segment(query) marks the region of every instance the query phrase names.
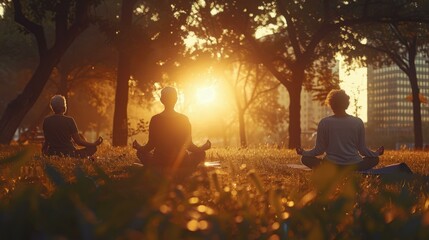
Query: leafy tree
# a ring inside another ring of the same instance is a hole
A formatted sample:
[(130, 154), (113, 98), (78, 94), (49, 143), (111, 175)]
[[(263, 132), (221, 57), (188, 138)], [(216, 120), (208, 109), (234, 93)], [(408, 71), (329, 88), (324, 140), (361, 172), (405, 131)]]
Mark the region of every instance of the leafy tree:
[[(269, 126), (276, 126), (283, 121), (276, 116), (273, 116), (261, 114), (256, 114), (269, 105), (263, 103), (268, 99), (267, 95), (277, 91), (280, 83), (273, 82), (272, 76), (270, 74), (263, 66), (256, 64), (251, 64), (242, 62), (238, 62), (229, 67), (232, 69), (224, 76), (228, 75), (232, 77), (226, 79), (233, 94), (237, 113), (239, 130), (240, 142), (241, 147), (246, 148), (248, 144), (246, 133), (246, 116), (248, 112), (254, 110), (253, 119), (258, 119), (260, 122)], [(274, 99), (268, 102), (275, 104), (266, 109), (268, 112), (276, 114), (283, 107), (278, 104), (278, 100), (274, 94)], [(263, 105), (264, 107), (258, 108), (259, 105)]]
[[(190, 11), (191, 2), (183, 0), (167, 1), (146, 0), (148, 1), (127, 0), (123, 0), (122, 5), (119, 28), (110, 32), (116, 41), (119, 55), (118, 64), (118, 73), (117, 88), (115, 100), (115, 108), (113, 134), (113, 146), (122, 146), (127, 144), (127, 123), (128, 85), (131, 77), (137, 81), (139, 87), (150, 96), (153, 89), (152, 84), (157, 81), (162, 81), (166, 73), (171, 73), (179, 64), (184, 47), (182, 37), (183, 31), (181, 28), (186, 22), (187, 16)], [(107, 29), (111, 28), (112, 24), (107, 24)], [(115, 33), (119, 30), (119, 34)]]
[[(44, 1), (28, 1), (12, 0), (7, 6), (6, 10), (10, 10), (9, 5), (13, 5), (14, 16), (15, 22), (19, 24), (28, 32), (32, 34), (36, 41), (37, 49), (39, 57), (39, 62), (32, 76), (20, 94), (13, 100), (9, 103), (0, 120), (0, 143), (4, 144), (8, 144), (11, 140), (15, 131), (42, 91), (53, 70), (69, 47), (73, 42), (90, 24), (90, 9), (95, 5), (94, 1), (81, 0), (69, 1), (67, 0), (55, 1), (48, 0)], [(51, 23), (55, 26), (54, 35), (52, 40), (46, 35), (44, 23)]]
[[(195, 2), (193, 5), (193, 14), (189, 16), (189, 24), (184, 27), (188, 33), (187, 40), (191, 41), (187, 46), (187, 55), (192, 61), (193, 69), (213, 69), (214, 73), (220, 75), (226, 82), (225, 86), (230, 89), (232, 97), (231, 102), (236, 110), (236, 117), (231, 120), (237, 121), (240, 143), (241, 147), (247, 147), (248, 141), (246, 124), (253, 121), (254, 124), (261, 124), (265, 126), (264, 130), (270, 129), (282, 123), (284, 119), (279, 119), (278, 115), (285, 113), (277, 109), (285, 110), (278, 104), (277, 89), (280, 84), (272, 81), (272, 75), (268, 72), (266, 68), (254, 60), (254, 57), (246, 46), (240, 46), (247, 44), (241, 40), (241, 35), (233, 31), (227, 31), (223, 26), (218, 23), (211, 24), (212, 22), (203, 20), (211, 18), (214, 10), (216, 13), (216, 7), (212, 8), (208, 8), (206, 2)], [(265, 115), (261, 115), (262, 105), (271, 107), (266, 110), (272, 114)], [(234, 125), (230, 122), (225, 124), (224, 131)], [(227, 94), (223, 93), (223, 98), (227, 98)], [(271, 101), (268, 104), (263, 101)]]
[(354, 39), (354, 42), (350, 41), (350, 45), (346, 45), (343, 49), (344, 54), (348, 56), (349, 61), (352, 59), (358, 59), (365, 64), (370, 64), (375, 67), (394, 64), (405, 73), (409, 81), (412, 94), (414, 143), (416, 149), (423, 149), (423, 143), (422, 125), (421, 114), (421, 101), (418, 76), (415, 61), (418, 54), (427, 53), (429, 44), (429, 33), (428, 29), (429, 25), (421, 23), (392, 23), (388, 24), (376, 24), (368, 25), (347, 29), (344, 34), (350, 39)]
[[(87, 29), (69, 48), (53, 71), (41, 95), (32, 108), (20, 124), (20, 129), (26, 129), (25, 132), (33, 132), (40, 126), (43, 119), (50, 111), (48, 102), (52, 94), (62, 94), (67, 98), (71, 97), (68, 102), (70, 112), (79, 113), (74, 115), (77, 122), (85, 123), (78, 126), (85, 131), (87, 126), (94, 129), (99, 130), (106, 127), (99, 126), (95, 123), (106, 123), (106, 108), (112, 105), (113, 95), (103, 95), (112, 84), (114, 75), (116, 76), (116, 71), (112, 60), (116, 59), (115, 49), (110, 45), (96, 27), (92, 26)], [(20, 34), (13, 22), (5, 18), (0, 24), (0, 31), (3, 31), (8, 38), (0, 38), (4, 44), (0, 44), (0, 49), (2, 61), (2, 76), (0, 81), (4, 81), (2, 92), (2, 100), (12, 99), (23, 87), (28, 78), (28, 74), (20, 77), (25, 72), (30, 72), (35, 68), (34, 63), (37, 59), (37, 54), (32, 47), (34, 42), (29, 35)], [(79, 112), (78, 107), (85, 110)], [(88, 108), (95, 108), (89, 112)], [(79, 105), (74, 103), (80, 101)], [(4, 110), (2, 105), (0, 111)]]
[[(290, 95), (289, 116), (289, 148), (294, 148), (301, 145), (300, 111), (300, 101), (301, 91), (304, 86), (308, 90), (320, 89), (325, 93), (337, 83), (333, 82), (331, 69), (335, 63), (334, 56), (337, 50), (337, 46), (342, 40), (341, 35), (336, 33), (344, 27), (367, 22), (413, 20), (422, 17), (428, 19), (423, 9), (408, 7), (418, 3), (411, 1), (365, 1), (296, 1), (292, 0), (240, 1), (213, 0), (205, 1), (202, 7), (205, 19), (209, 20), (206, 26), (221, 25), (218, 29), (223, 29), (216, 34), (222, 35), (232, 32), (240, 37), (238, 42), (231, 42), (237, 49), (241, 47), (251, 48), (253, 54), (286, 88)], [(267, 36), (260, 38), (255, 34), (259, 32), (266, 32)], [(203, 28), (202, 36), (208, 32), (207, 28)]]
[(27, 72), (31, 71), (34, 67), (34, 62), (37, 61), (37, 53), (35, 50), (35, 41), (28, 35), (23, 34), (16, 26), (10, 11), (5, 11), (6, 16), (0, 19), (0, 81), (1, 87), (0, 92), (1, 96), (0, 103), (0, 114), (4, 111), (9, 100), (13, 99), (21, 90), (21, 89), (25, 84), (24, 80), (27, 80)]
[(129, 38), (130, 40), (134, 9), (134, 6), (137, 0), (123, 0), (121, 7), (120, 22), (118, 38), (118, 70), (116, 87), (115, 98), (115, 106), (113, 124), (113, 129), (112, 142), (113, 146), (123, 146), (127, 145), (128, 133), (128, 121), (127, 117), (128, 97), (128, 84), (131, 73), (131, 48), (127, 47)]

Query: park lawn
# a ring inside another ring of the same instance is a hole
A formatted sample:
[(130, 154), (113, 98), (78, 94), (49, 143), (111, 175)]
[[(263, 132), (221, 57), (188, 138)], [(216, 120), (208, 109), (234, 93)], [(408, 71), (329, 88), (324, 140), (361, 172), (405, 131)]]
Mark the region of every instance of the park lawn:
[(10, 239), (49, 238), (84, 239), (109, 239), (113, 238), (140, 239), (364, 239), (429, 239), (429, 152), (386, 151), (380, 162), (380, 166), (401, 162), (407, 163), (415, 174), (407, 175), (369, 176), (325, 166), (314, 172), (288, 168), (286, 164), (299, 162), (298, 156), (291, 150), (261, 147), (243, 150), (235, 149), (213, 149), (208, 151), (207, 161), (220, 161), (220, 168), (201, 167), (192, 175), (184, 179), (172, 181), (134, 164), (137, 160), (132, 148), (101, 147), (94, 161), (65, 158), (41, 158), (38, 146), (1, 146), (0, 153), (0, 235)]

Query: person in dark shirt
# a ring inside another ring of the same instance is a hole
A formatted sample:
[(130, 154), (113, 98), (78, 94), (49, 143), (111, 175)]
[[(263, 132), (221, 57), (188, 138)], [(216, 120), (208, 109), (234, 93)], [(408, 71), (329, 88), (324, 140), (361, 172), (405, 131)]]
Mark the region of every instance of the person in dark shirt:
[(163, 112), (153, 116), (150, 121), (149, 128), (149, 138), (147, 144), (142, 146), (136, 141), (133, 142), (133, 146), (137, 151), (137, 156), (144, 165), (157, 168), (162, 171), (167, 172), (175, 171), (179, 168), (194, 168), (205, 159), (205, 151), (211, 148), (211, 143), (209, 140), (203, 145), (199, 147), (192, 142), (191, 131), (191, 124), (186, 116), (175, 111), (174, 108), (177, 101), (177, 92), (175, 88), (167, 87), (161, 91), (161, 101), (165, 108)]
[[(66, 99), (61, 95), (56, 95), (51, 98), (50, 106), (54, 114), (45, 118), (43, 122), (43, 131), (45, 140), (42, 147), (42, 154), (49, 156), (56, 155), (83, 158), (91, 156), (95, 153), (97, 149), (96, 147), (102, 143), (103, 139), (100, 137), (93, 143), (87, 142), (83, 136), (79, 134), (77, 126), (73, 118), (65, 115), (67, 108)], [(85, 147), (79, 149), (75, 148), (73, 142), (77, 145)]]

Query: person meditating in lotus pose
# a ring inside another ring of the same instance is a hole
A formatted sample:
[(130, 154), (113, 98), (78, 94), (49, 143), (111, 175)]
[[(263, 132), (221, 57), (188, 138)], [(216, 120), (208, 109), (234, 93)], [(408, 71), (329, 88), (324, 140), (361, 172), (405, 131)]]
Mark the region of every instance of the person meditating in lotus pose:
[(133, 142), (133, 146), (137, 151), (137, 156), (144, 166), (148, 166), (156, 169), (162, 172), (169, 173), (178, 169), (191, 169), (196, 168), (197, 165), (205, 159), (205, 151), (211, 148), (211, 143), (208, 139), (205, 144), (200, 147), (193, 144), (191, 134), (191, 124), (186, 116), (175, 111), (174, 108), (177, 101), (177, 92), (175, 88), (171, 87), (165, 87), (161, 92), (161, 101), (164, 106), (164, 111), (152, 117), (149, 124), (149, 136), (147, 144), (142, 146), (136, 141)]
[[(327, 161), (337, 165), (346, 166), (353, 166), (359, 171), (371, 169), (379, 163), (379, 156), (383, 155), (384, 151), (383, 145), (374, 152), (367, 148), (365, 142), (365, 132), (364, 125), (361, 119), (347, 114), (345, 110), (349, 107), (349, 97), (344, 90), (332, 90), (328, 95), (326, 99), (326, 104), (328, 104), (333, 111), (334, 115), (324, 118), (319, 122), (317, 130), (317, 137), (315, 147), (307, 152), (299, 147), (296, 150), (297, 154), (302, 155), (301, 162), (308, 167), (313, 169), (320, 165), (323, 161)], [(316, 157), (326, 152), (323, 160)]]
[[(77, 126), (73, 118), (65, 115), (67, 108), (66, 99), (61, 95), (56, 95), (51, 98), (50, 106), (54, 114), (45, 118), (43, 122), (43, 131), (45, 140), (42, 147), (42, 154), (49, 156), (55, 155), (62, 156), (67, 156), (81, 158), (90, 157), (95, 153), (97, 149), (96, 147), (102, 143), (103, 140), (100, 136), (94, 143), (87, 142), (83, 136), (79, 134)], [(74, 143), (85, 148), (76, 149), (72, 141), (73, 138)]]

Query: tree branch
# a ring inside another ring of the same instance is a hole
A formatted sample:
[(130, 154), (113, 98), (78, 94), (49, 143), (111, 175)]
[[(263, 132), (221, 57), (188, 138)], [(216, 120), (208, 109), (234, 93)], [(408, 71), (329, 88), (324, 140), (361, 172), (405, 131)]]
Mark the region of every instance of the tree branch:
[(245, 106), (248, 101), (247, 90), (247, 86), (250, 78), (251, 72), (251, 70), (248, 66), (247, 71), (247, 73), (245, 77), (244, 78), (243, 94), (243, 98), (244, 104)]
[(403, 36), (398, 27), (396, 24), (388, 24), (389, 28), (391, 29), (393, 33), (400, 42), (401, 43), (405, 46), (408, 46), (408, 42), (406, 38)]
[(249, 102), (247, 107), (248, 107), (257, 99), (262, 95), (269, 92), (274, 90), (278, 88), (280, 85), (280, 83), (276, 83), (273, 87), (263, 90), (257, 93)]
[(408, 70), (407, 64), (401, 58), (397, 58), (396, 54), (394, 53), (393, 53), (387, 49), (385, 49), (381, 47), (374, 46), (367, 44), (360, 44), (364, 47), (380, 52), (386, 54), (392, 61), (396, 63), (399, 68), (406, 73)]
[(73, 41), (75, 37), (76, 36), (85, 29), (87, 28), (90, 22), (89, 13), (89, 8), (91, 4), (91, 1), (85, 0), (78, 0), (76, 3), (75, 11), (74, 16), (75, 14), (75, 18), (72, 24), (68, 29), (66, 35), (68, 35), (62, 39), (68, 39), (69, 41)]
[(63, 39), (66, 35), (68, 24), (68, 13), (70, 5), (70, 1), (66, 0), (61, 0), (55, 7), (55, 29), (56, 41), (62, 41)]
[(31, 21), (27, 18), (24, 15), (22, 11), (22, 6), (19, 0), (13, 0), (14, 10), (14, 16), (15, 22), (16, 22), (21, 25), (27, 30), (34, 35), (35, 38), (37, 43), (39, 56), (41, 58), (46, 54), (47, 50), (47, 44), (45, 36), (43, 27), (42, 26)]
[(293, 23), (289, 13), (286, 7), (282, 2), (283, 1), (278, 1), (279, 9), (280, 13), (285, 17), (287, 26), (286, 29), (287, 33), (288, 31), (289, 38), (291, 42), (292, 47), (294, 50), (297, 57), (301, 55), (302, 53), (301, 48), (298, 41), (298, 36), (297, 32), (295, 28), (295, 24)]
[[(261, 63), (263, 63), (266, 67), (281, 83), (285, 85), (285, 86), (290, 84), (291, 82), (292, 81), (286, 79), (284, 75), (282, 75), (282, 73), (278, 71), (271, 61), (269, 60), (264, 51), (260, 49), (258, 42), (252, 37), (247, 34), (245, 34), (246, 38), (250, 43), (256, 53), (256, 57), (260, 59)], [(289, 66), (293, 63), (287, 59), (283, 59), (283, 62), (287, 65)]]

